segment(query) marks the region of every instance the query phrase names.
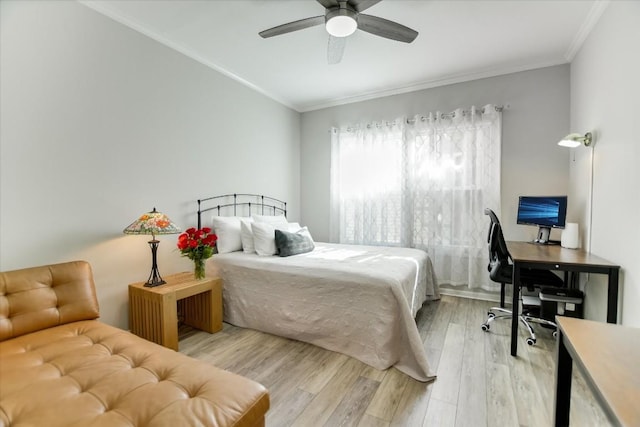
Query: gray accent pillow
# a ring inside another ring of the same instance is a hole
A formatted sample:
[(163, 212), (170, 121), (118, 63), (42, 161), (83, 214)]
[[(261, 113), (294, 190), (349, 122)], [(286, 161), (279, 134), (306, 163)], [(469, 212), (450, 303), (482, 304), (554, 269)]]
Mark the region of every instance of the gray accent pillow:
[(314, 248), (313, 240), (306, 235), (305, 234), (289, 232), (276, 229), (275, 232), (275, 241), (279, 256), (283, 257), (305, 253), (312, 251)]

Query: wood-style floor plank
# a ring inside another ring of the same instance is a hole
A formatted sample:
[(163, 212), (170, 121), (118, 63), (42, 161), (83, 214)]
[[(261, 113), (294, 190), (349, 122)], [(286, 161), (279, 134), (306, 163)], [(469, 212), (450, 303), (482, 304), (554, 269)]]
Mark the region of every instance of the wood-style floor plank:
[(315, 395), (304, 390), (296, 388), (291, 390), (290, 393), (285, 395), (278, 399), (274, 399), (271, 395), (271, 407), (267, 415), (267, 424), (271, 426), (287, 426), (292, 425), (295, 419), (299, 417), (301, 413), (315, 397)]
[(336, 427), (357, 426), (365, 412), (380, 384), (379, 382), (363, 376), (360, 376), (347, 393), (325, 424), (326, 427)]
[(403, 393), (400, 397), (398, 406), (391, 421), (390, 425), (395, 427), (414, 426), (421, 425), (424, 420), (434, 382), (427, 383), (423, 383), (416, 381), (408, 381)]
[(487, 370), (487, 386), (485, 391), (486, 395), (487, 409), (487, 423), (490, 425), (496, 425), (499, 420), (501, 425), (506, 426), (518, 426), (518, 415), (515, 402), (517, 398), (513, 392), (510, 377), (510, 371), (507, 365), (499, 363), (488, 362), (486, 366)]
[(458, 402), (465, 402), (464, 406), (458, 404), (456, 416), (456, 426), (463, 427), (472, 425), (476, 427), (487, 427), (487, 398), (486, 393), (477, 391), (487, 389), (486, 380), (485, 344), (487, 335), (478, 327), (477, 318), (483, 316), (486, 310), (482, 302), (471, 300), (462, 300), (460, 307), (466, 314), (465, 323), (464, 348), (463, 350)]
[(358, 425), (358, 427), (389, 427), (389, 423), (388, 422), (372, 416), (365, 413), (361, 419)]
[(458, 401), (464, 344), (465, 326), (455, 323), (449, 323), (446, 333), (441, 356), (437, 372), (437, 379), (434, 385), (431, 397), (440, 401), (450, 403), (455, 405)]
[(325, 350), (323, 359), (319, 361), (318, 365), (300, 380), (299, 388), (315, 394), (319, 393), (325, 386), (333, 376), (334, 377), (348, 359), (348, 356), (338, 353)]
[(433, 398), (430, 399), (426, 415), (424, 420), (422, 426), (427, 427), (435, 426), (444, 427), (455, 427), (456, 411), (456, 405)]
[[(522, 328), (519, 334), (518, 358), (509, 356), (510, 320), (493, 321), (490, 332), (483, 332), (479, 326), (486, 320), (487, 310), (496, 303), (445, 296), (440, 300), (427, 302), (415, 318), (432, 369), (438, 376), (433, 383), (421, 383), (393, 368), (381, 371), (345, 355), (300, 342), (226, 324), (221, 331), (213, 335), (186, 327), (180, 328), (180, 352), (260, 382), (270, 390), (271, 408), (267, 414), (266, 423), (268, 427), (305, 426), (413, 427), (428, 426), (520, 426), (545, 427), (551, 425), (555, 364), (555, 342), (550, 331), (537, 327), (538, 344), (532, 348), (525, 343), (526, 333)], [(573, 425), (599, 427), (608, 425), (604, 415), (578, 371), (574, 369), (571, 416)]]
[(366, 412), (369, 414), (386, 421), (391, 421), (392, 418), (399, 404), (400, 398), (408, 382), (413, 380), (411, 378), (395, 369), (390, 369), (380, 384), (380, 386)]
[(343, 365), (344, 369), (334, 375), (326, 385), (309, 404), (295, 421), (292, 425), (301, 427), (316, 426), (321, 426), (325, 424), (333, 412), (340, 404), (361, 374), (365, 365), (361, 362), (355, 359), (349, 358)]

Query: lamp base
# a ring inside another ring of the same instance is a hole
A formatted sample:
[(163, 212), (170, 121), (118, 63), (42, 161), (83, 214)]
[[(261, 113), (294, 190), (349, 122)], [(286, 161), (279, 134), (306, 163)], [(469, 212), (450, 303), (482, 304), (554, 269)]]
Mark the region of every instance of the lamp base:
[(150, 276), (146, 283), (145, 282), (144, 287), (154, 287), (162, 285), (167, 283), (160, 276), (157, 270), (156, 271), (152, 271)]
[(150, 275), (147, 281), (144, 285), (146, 287), (154, 287), (162, 285), (166, 283), (162, 278), (159, 273), (157, 265), (157, 252), (159, 241), (155, 239), (148, 242), (151, 248), (152, 254), (152, 267)]

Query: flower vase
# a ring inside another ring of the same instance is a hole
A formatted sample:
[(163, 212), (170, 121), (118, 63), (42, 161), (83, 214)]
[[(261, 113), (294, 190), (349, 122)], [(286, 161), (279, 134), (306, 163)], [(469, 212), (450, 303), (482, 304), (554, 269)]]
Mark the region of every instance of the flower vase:
[(205, 261), (206, 260), (198, 258), (200, 259), (194, 259), (194, 275), (195, 279), (201, 279), (205, 278)]

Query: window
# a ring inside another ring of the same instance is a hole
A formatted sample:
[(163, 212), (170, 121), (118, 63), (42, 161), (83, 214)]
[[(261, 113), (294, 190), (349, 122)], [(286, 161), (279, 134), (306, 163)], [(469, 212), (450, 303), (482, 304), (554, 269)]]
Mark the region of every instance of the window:
[(492, 106), (486, 106), (482, 112), (473, 108), (468, 111), (457, 110), (449, 115), (433, 114), (426, 118), (418, 117), (409, 124), (406, 119), (398, 119), (391, 123), (374, 124), (332, 130), (332, 240), (352, 244), (381, 245), (412, 247), (426, 250), (430, 255), (440, 283), (465, 284), (493, 289), (494, 285), (488, 280), (486, 272), (486, 219), (483, 214), (484, 208), (490, 207), (499, 213), (500, 201), (500, 113)]

